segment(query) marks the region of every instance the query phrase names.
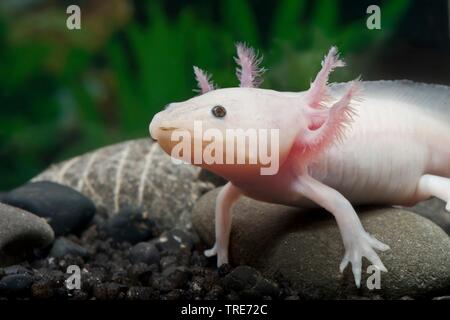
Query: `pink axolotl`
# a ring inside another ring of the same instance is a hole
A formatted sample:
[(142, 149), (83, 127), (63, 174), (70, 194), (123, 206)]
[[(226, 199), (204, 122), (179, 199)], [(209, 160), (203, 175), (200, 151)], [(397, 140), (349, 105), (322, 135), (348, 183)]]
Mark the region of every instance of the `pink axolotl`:
[[(342, 236), (345, 252), (340, 268), (341, 273), (351, 263), (356, 285), (360, 287), (362, 257), (366, 257), (373, 265), (383, 271), (387, 271), (375, 250), (388, 250), (389, 246), (376, 239), (365, 231), (352, 204), (412, 205), (433, 196), (447, 202), (446, 209), (450, 211), (450, 88), (446, 86), (417, 83), (406, 81), (358, 81), (329, 85), (328, 77), (333, 68), (345, 66), (338, 56), (336, 48), (332, 47), (322, 63), (322, 67), (307, 91), (297, 93), (276, 91), (257, 88), (262, 71), (259, 67), (260, 60), (251, 48), (237, 44), (237, 74), (241, 87), (216, 89), (210, 81), (209, 75), (198, 68), (193, 68), (202, 94), (183, 102), (173, 103), (154, 117), (150, 125), (150, 134), (167, 153), (171, 154), (176, 142), (171, 139), (172, 134), (180, 130), (192, 131), (194, 119), (202, 122), (204, 128), (215, 128), (221, 131), (231, 128), (256, 128), (279, 129), (279, 171), (273, 175), (260, 175), (261, 164), (199, 164), (200, 166), (225, 178), (229, 181), (221, 190), (217, 199), (215, 217), (216, 242), (212, 249), (205, 251), (206, 256), (217, 255), (217, 265), (227, 263), (232, 207), (241, 194), (262, 201), (302, 207), (321, 206), (334, 215)], [(210, 141), (199, 141), (202, 148)]]

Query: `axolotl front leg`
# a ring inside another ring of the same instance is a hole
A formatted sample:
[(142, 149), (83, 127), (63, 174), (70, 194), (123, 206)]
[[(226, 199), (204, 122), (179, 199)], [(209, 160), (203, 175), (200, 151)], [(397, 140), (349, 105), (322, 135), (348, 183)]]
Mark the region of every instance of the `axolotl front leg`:
[(228, 251), (232, 217), (231, 212), (233, 204), (237, 201), (241, 194), (238, 188), (234, 186), (231, 182), (228, 182), (220, 191), (217, 197), (215, 211), (215, 232), (216, 238), (214, 246), (210, 249), (205, 251), (205, 255), (209, 257), (217, 255), (217, 265), (220, 266), (223, 264), (228, 263)]
[[(313, 201), (334, 215), (336, 219), (343, 241), (345, 249), (345, 254), (340, 266), (340, 270), (342, 273), (348, 263), (351, 263), (356, 285), (360, 287), (361, 275), (362, 256), (368, 258), (371, 263), (382, 271), (387, 271), (374, 249), (384, 251), (389, 249), (389, 247), (368, 234), (364, 229), (355, 211), (350, 203), (342, 194), (314, 179), (305, 172), (299, 176), (297, 180), (292, 185), (292, 191)], [(229, 181), (220, 191), (217, 198), (215, 212), (215, 232), (216, 238), (214, 246), (210, 249), (205, 251), (205, 255), (209, 257), (217, 255), (217, 266), (228, 263), (228, 251), (232, 217), (232, 206), (239, 198), (242, 192)]]
[(384, 251), (389, 249), (389, 247), (368, 234), (364, 229), (354, 209), (351, 204), (342, 194), (314, 179), (305, 172), (303, 175), (299, 176), (297, 181), (293, 184), (292, 188), (301, 195), (313, 201), (334, 215), (336, 219), (343, 241), (345, 249), (345, 254), (340, 266), (341, 274), (349, 262), (351, 263), (356, 285), (358, 287), (360, 286), (361, 274), (362, 257), (366, 257), (371, 263), (382, 271), (387, 271), (374, 249)]

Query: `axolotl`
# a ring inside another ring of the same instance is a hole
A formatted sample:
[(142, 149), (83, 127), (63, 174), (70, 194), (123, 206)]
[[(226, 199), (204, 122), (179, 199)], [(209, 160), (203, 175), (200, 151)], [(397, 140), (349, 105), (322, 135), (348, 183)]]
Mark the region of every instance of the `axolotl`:
[[(216, 89), (208, 73), (194, 66), (194, 71), (201, 94), (183, 102), (170, 103), (165, 109), (154, 116), (149, 127), (151, 135), (167, 153), (171, 154), (177, 142), (171, 136), (179, 130), (193, 131), (193, 120), (201, 121), (204, 128), (215, 128), (222, 131), (231, 128), (262, 128), (279, 130), (279, 171), (272, 175), (261, 175), (260, 164), (196, 164), (229, 180), (218, 194), (215, 211), (215, 245), (204, 253), (207, 257), (217, 255), (218, 266), (228, 262), (228, 251), (233, 205), (241, 195), (262, 201), (300, 207), (321, 206), (335, 216), (343, 241), (345, 252), (339, 267), (341, 273), (350, 262), (356, 286), (360, 287), (362, 257), (366, 257), (379, 270), (388, 272), (375, 250), (386, 251), (390, 247), (366, 232), (353, 206), (366, 204), (410, 206), (433, 196), (446, 202), (446, 210), (450, 212), (450, 88), (446, 86), (420, 83), (405, 80), (393, 81), (362, 81), (358, 79), (347, 83), (329, 84), (328, 78), (333, 69), (344, 66), (336, 48), (332, 47), (322, 62), (322, 66), (308, 90), (301, 92), (282, 92), (258, 88), (263, 70), (259, 65), (261, 59), (253, 49), (243, 44), (237, 44), (237, 74), (241, 86), (230, 88)], [(212, 141), (200, 141), (201, 149)]]

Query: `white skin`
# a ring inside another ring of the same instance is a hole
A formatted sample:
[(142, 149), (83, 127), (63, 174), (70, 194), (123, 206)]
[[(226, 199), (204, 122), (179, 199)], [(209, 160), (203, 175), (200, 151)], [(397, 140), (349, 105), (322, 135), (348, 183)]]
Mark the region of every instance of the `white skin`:
[[(215, 213), (216, 239), (214, 246), (204, 253), (208, 256), (217, 255), (218, 266), (228, 262), (228, 252), (233, 204), (243, 195), (257, 200), (300, 207), (321, 206), (335, 216), (346, 250), (340, 266), (341, 273), (351, 263), (356, 286), (360, 287), (362, 257), (366, 257), (373, 265), (383, 271), (387, 271), (375, 250), (387, 251), (389, 247), (366, 232), (351, 203), (358, 204), (383, 204), (410, 205), (434, 196), (446, 202), (446, 209), (450, 211), (450, 151), (441, 145), (450, 145), (450, 131), (447, 123), (417, 107), (414, 92), (420, 91), (417, 96), (427, 96), (427, 92), (436, 91), (439, 98), (433, 100), (447, 108), (450, 95), (447, 87), (433, 88), (429, 86), (412, 84), (407, 88), (401, 83), (360, 83), (356, 82), (333, 88), (327, 86), (328, 75), (334, 67), (342, 66), (333, 47), (323, 63), (322, 68), (308, 92), (290, 93), (252, 88), (231, 88), (214, 90), (180, 103), (170, 104), (168, 108), (155, 116), (150, 125), (150, 133), (169, 155), (176, 143), (169, 138), (173, 132), (179, 130), (193, 130), (193, 120), (202, 121), (204, 128), (216, 128), (222, 131), (235, 128), (280, 129), (280, 168), (276, 175), (260, 175), (259, 165), (199, 165), (224, 177), (229, 181), (221, 190), (217, 198)], [(214, 116), (210, 110), (217, 104), (226, 108), (226, 116), (219, 118)], [(410, 90), (412, 98), (404, 100), (397, 94), (398, 90)], [(351, 106), (357, 96), (363, 96), (364, 102)], [(328, 109), (320, 106), (325, 102), (329, 103)], [(363, 94), (358, 92), (361, 87), (365, 89)]]

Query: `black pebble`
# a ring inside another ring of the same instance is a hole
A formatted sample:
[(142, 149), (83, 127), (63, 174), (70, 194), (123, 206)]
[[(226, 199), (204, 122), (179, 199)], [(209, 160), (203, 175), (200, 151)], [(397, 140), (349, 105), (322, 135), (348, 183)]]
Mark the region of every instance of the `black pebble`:
[(189, 279), (190, 275), (190, 271), (184, 267), (180, 267), (173, 266), (169, 267), (161, 273), (160, 277), (155, 280), (155, 285), (159, 290), (167, 292), (171, 291), (175, 289), (179, 289), (183, 288)]
[(27, 295), (29, 292), (33, 282), (33, 277), (28, 274), (14, 274), (3, 277), (0, 281), (0, 295), (5, 296), (18, 296)]
[(129, 258), (130, 262), (134, 263), (138, 263), (140, 262), (145, 263), (149, 265), (154, 264), (159, 264), (160, 260), (160, 254), (158, 250), (154, 244), (149, 243), (145, 242), (142, 242), (137, 244), (131, 248), (129, 254)]
[(69, 240), (65, 238), (61, 237), (57, 239), (56, 239), (50, 252), (50, 256), (59, 258), (68, 255), (84, 257), (88, 257), (89, 255), (88, 251), (86, 249), (70, 240)]
[(281, 294), (277, 284), (265, 278), (255, 269), (248, 266), (238, 266), (223, 278), (220, 280), (224, 288), (229, 291), (234, 291), (239, 293), (240, 298), (245, 299), (260, 299), (264, 297), (277, 297)]
[(158, 235), (159, 232), (156, 224), (153, 220), (146, 217), (140, 209), (130, 208), (126, 208), (117, 213), (114, 217), (110, 218), (108, 221), (101, 225), (100, 229), (113, 239), (117, 242), (128, 242), (132, 244), (145, 241)]
[(152, 288), (148, 287), (132, 287), (128, 290), (126, 298), (129, 300), (151, 300), (157, 298)]
[(178, 260), (176, 256), (172, 255), (166, 255), (161, 258), (160, 263), (161, 269), (164, 270), (172, 266), (176, 266)]
[(219, 276), (223, 277), (230, 273), (230, 272), (232, 269), (230, 265), (226, 263), (224, 264), (223, 264), (218, 268), (218, 272)]
[(150, 284), (151, 277), (153, 273), (157, 271), (157, 268), (154, 267), (154, 265), (150, 266), (144, 263), (136, 263), (138, 264), (131, 265), (128, 269), (128, 276), (133, 283), (136, 284), (141, 284), (146, 285)]
[(213, 184), (217, 187), (225, 185), (227, 182), (227, 180), (222, 177), (215, 174), (210, 171), (203, 169), (201, 169), (201, 170), (198, 177), (200, 181), (202, 181), (209, 182)]
[(53, 297), (54, 296), (54, 292), (53, 285), (52, 281), (46, 279), (42, 279), (32, 284), (31, 289), (31, 293), (34, 298), (41, 299), (48, 299)]
[(2, 202), (23, 209), (41, 217), (46, 218), (52, 228), (57, 236), (73, 233), (81, 232), (88, 224), (92, 219), (96, 210), (92, 201), (77, 191), (69, 187), (56, 183), (48, 181), (40, 181), (26, 184), (18, 188), (11, 191), (3, 196)]
[(280, 294), (280, 290), (277, 284), (276, 283), (265, 278), (260, 277), (257, 282), (256, 285), (252, 288), (258, 295), (274, 297), (278, 297)]
[(258, 277), (257, 270), (247, 266), (238, 266), (228, 274), (222, 279), (222, 283), (225, 289), (230, 290), (239, 291), (253, 287), (256, 283)]
[(194, 242), (190, 235), (180, 230), (176, 229), (172, 229), (171, 231), (165, 232), (161, 235), (156, 243), (157, 248), (164, 254), (177, 254), (181, 249), (185, 249), (190, 251), (194, 245)]
[(115, 283), (107, 283), (105, 284), (98, 284), (94, 286), (93, 290), (93, 294), (97, 299), (102, 300), (110, 300), (117, 299), (121, 293), (125, 292), (127, 291), (127, 287), (123, 285)]
[(33, 273), (30, 269), (24, 266), (20, 265), (13, 265), (3, 268), (3, 274), (6, 276), (10, 275), (25, 274), (32, 275)]

